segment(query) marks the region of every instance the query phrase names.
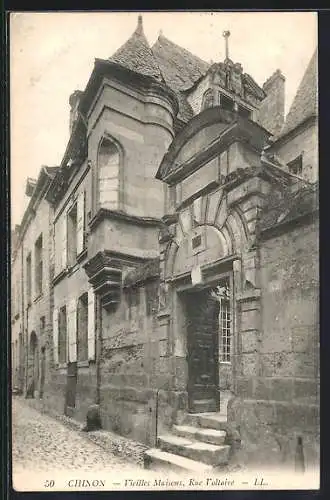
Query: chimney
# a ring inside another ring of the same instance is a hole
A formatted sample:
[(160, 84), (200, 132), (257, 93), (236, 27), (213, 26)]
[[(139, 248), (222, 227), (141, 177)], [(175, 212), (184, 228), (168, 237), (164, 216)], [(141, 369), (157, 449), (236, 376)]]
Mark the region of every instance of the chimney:
[(69, 100), (70, 108), (70, 125), (69, 123), (70, 129), (70, 135), (72, 131), (75, 123), (78, 117), (78, 108), (83, 92), (79, 90), (75, 90), (70, 96)]
[(30, 178), (28, 177), (26, 181), (26, 185), (25, 192), (26, 196), (31, 197), (32, 195), (37, 182), (36, 179)]
[(280, 131), (284, 123), (285, 93), (285, 78), (281, 71), (278, 68), (266, 81), (263, 85), (263, 89), (266, 94), (265, 98), (261, 103), (258, 114), (258, 123), (268, 130), (273, 135), (277, 135)]

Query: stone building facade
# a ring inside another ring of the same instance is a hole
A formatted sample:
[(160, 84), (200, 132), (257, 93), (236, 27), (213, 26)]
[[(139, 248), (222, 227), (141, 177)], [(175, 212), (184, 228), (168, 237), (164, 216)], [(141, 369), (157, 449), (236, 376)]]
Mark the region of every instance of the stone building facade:
[[(284, 120), (284, 76), (278, 70), (260, 87), (240, 64), (230, 60), (210, 65), (161, 35), (150, 49), (140, 19), (134, 35), (108, 60), (97, 59), (84, 92), (75, 91), (70, 98), (70, 139), (59, 168), (45, 182), (39, 178), (31, 198), (41, 196), (33, 216), (21, 225), (20, 234), (24, 270), (27, 253), (41, 233), (49, 255), (44, 297), (35, 303), (21, 330), (36, 333), (39, 345), (48, 341), (45, 383), (42, 393), (45, 404), (83, 421), (91, 407), (98, 412), (103, 427), (147, 444), (180, 454), (181, 448), (157, 437), (187, 423), (191, 415), (221, 415), (222, 429), (227, 433), (226, 447), (240, 442), (235, 459), (242, 463), (262, 462), (292, 464), (298, 446), (303, 446), (305, 462), (309, 468), (318, 462), (319, 431), (318, 300), (318, 181), (316, 52), (308, 67), (286, 120)], [(30, 381), (32, 346), (26, 346), (26, 378)], [(41, 316), (45, 316), (45, 334), (37, 327)], [(13, 285), (19, 264), (13, 266)], [(188, 458), (201, 459), (191, 451)]]

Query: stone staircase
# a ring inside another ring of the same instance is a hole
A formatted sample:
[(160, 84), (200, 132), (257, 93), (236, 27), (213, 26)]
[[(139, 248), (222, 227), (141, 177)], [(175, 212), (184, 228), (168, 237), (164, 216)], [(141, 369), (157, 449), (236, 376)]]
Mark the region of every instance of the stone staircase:
[(157, 442), (157, 448), (152, 448), (146, 451), (144, 460), (145, 468), (161, 471), (168, 470), (179, 472), (185, 471), (198, 472), (224, 469), (228, 464), (231, 446), (227, 442), (227, 399), (221, 407), (220, 412), (204, 413), (186, 414), (182, 424), (172, 426), (170, 433), (159, 435)]

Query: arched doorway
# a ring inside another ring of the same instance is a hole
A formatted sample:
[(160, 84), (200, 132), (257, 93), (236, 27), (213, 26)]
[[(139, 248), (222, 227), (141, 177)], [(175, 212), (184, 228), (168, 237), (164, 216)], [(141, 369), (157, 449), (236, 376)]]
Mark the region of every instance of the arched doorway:
[(28, 393), (28, 397), (35, 397), (35, 393), (38, 389), (39, 373), (39, 360), (38, 339), (36, 334), (33, 330), (30, 336), (29, 349), (29, 368), (28, 372), (29, 374)]

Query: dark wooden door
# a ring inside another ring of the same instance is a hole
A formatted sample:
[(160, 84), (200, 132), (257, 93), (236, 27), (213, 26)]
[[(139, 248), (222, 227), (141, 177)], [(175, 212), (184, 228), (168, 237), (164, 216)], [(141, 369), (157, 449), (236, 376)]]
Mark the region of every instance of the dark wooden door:
[(77, 362), (68, 363), (67, 374), (66, 394), (65, 401), (65, 415), (72, 416), (75, 407), (76, 397), (77, 375)]
[(188, 400), (190, 412), (197, 412), (218, 411), (219, 407), (219, 382), (218, 359), (218, 336), (219, 302), (213, 299), (208, 289), (192, 293), (187, 293), (186, 299), (187, 309), (187, 337), (188, 359)]

